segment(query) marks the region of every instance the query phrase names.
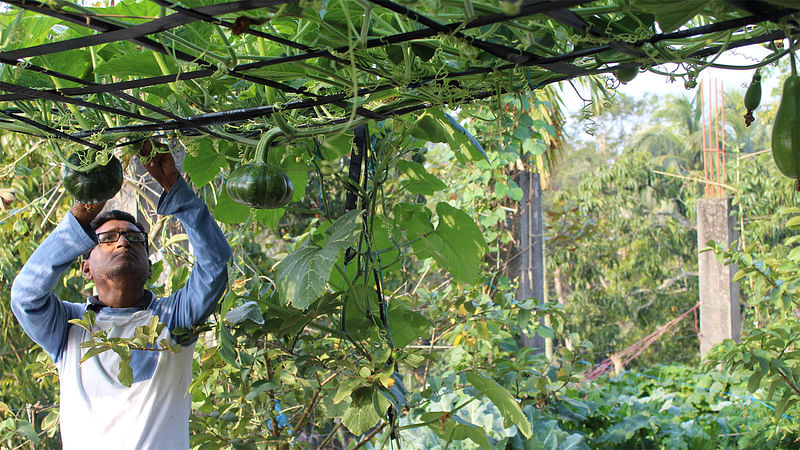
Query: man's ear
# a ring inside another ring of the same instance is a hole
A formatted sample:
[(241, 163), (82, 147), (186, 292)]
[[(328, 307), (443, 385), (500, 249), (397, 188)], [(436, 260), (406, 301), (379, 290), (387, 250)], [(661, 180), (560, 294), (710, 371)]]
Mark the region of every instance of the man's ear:
[(93, 279), (88, 259), (84, 259), (81, 263), (81, 274), (83, 278), (87, 280), (91, 280)]

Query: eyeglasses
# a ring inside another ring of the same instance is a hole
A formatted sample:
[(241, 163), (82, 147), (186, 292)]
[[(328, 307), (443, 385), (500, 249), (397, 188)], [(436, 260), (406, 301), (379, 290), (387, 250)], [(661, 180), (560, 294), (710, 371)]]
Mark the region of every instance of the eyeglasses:
[(110, 231), (98, 233), (97, 236), (98, 242), (102, 244), (108, 244), (117, 242), (120, 236), (124, 235), (127, 241), (131, 243), (145, 243), (147, 238), (145, 233), (138, 231)]

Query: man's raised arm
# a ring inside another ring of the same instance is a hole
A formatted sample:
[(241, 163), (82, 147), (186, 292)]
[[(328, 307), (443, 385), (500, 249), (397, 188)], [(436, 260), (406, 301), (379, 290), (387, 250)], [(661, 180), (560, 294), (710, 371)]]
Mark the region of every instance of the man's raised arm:
[(96, 243), (89, 224), (103, 208), (104, 203), (89, 205), (76, 202), (54, 230), (33, 253), (14, 280), (11, 291), (11, 301), (12, 311), (27, 334), (49, 354), (54, 362), (59, 359), (66, 337), (69, 319), (80, 317), (84, 305), (60, 301), (52, 292), (63, 272), (80, 256), (92, 248)]
[[(224, 236), (209, 212), (204, 202), (195, 195), (189, 186), (180, 176), (170, 153), (157, 153), (144, 165), (154, 179), (160, 183), (164, 191), (158, 203), (158, 213), (162, 215), (173, 215), (182, 223), (189, 239), (196, 262), (185, 286), (165, 299), (163, 303), (155, 306), (156, 312), (171, 330), (180, 327), (189, 328), (203, 323), (212, 312), (227, 285), (227, 263), (231, 256), (231, 250)], [(141, 154), (149, 156), (150, 148), (146, 143)]]

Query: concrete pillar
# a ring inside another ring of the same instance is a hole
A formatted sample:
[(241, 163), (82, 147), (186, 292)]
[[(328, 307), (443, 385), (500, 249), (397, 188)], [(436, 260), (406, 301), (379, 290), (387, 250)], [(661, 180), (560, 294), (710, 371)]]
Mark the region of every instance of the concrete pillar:
[[(738, 342), (741, 329), (740, 296), (739, 285), (731, 280), (738, 269), (735, 264), (725, 265), (719, 263), (715, 252), (704, 252), (699, 254), (700, 332), (700, 352), (702, 358), (715, 345), (726, 339), (732, 339)], [(708, 241), (712, 240), (727, 249), (733, 241), (738, 239), (738, 233), (735, 227), (736, 221), (733, 207), (730, 198), (717, 198), (698, 200), (697, 213), (698, 249), (705, 248)]]
[[(519, 284), (515, 297), (518, 301), (533, 297), (537, 299), (539, 303), (545, 303), (544, 272), (543, 232), (542, 211), (542, 200), (540, 178), (538, 173), (533, 173), (523, 170), (519, 175), (518, 183), (523, 192), (523, 197), (520, 204), (517, 241), (519, 245), (515, 259), (515, 264), (511, 264), (512, 274), (517, 276)], [(545, 339), (538, 335), (530, 337), (524, 335), (521, 340), (521, 345), (545, 351)]]

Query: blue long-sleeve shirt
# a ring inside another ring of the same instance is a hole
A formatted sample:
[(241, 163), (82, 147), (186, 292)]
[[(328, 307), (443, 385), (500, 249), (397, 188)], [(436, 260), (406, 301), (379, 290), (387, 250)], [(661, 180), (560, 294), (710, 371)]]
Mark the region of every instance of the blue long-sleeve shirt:
[[(188, 419), (192, 402), (187, 390), (190, 382), (194, 340), (184, 344), (179, 352), (133, 350), (129, 361), (133, 370), (133, 383), (130, 388), (120, 384), (117, 378), (120, 360), (116, 353), (109, 351), (80, 362), (86, 351), (79, 346), (91, 336), (83, 329), (67, 322), (81, 317), (96, 299), (90, 298), (83, 304), (61, 301), (52, 292), (61, 274), (80, 256), (96, 245), (96, 237), (89, 234), (69, 212), (28, 260), (13, 283), (11, 294), (12, 310), (27, 334), (49, 354), (59, 370), (61, 397), (61, 429), (64, 448), (188, 448)], [(107, 330), (109, 337), (132, 337), (136, 327), (146, 325), (154, 315), (166, 325), (159, 339), (173, 339), (171, 332), (176, 328), (189, 328), (204, 323), (227, 286), (227, 262), (231, 255), (231, 249), (206, 207), (184, 180), (180, 179), (169, 192), (160, 197), (157, 209), (158, 214), (174, 216), (184, 225), (196, 262), (184, 287), (164, 298), (154, 297), (147, 308), (102, 308), (96, 313), (95, 328)]]

